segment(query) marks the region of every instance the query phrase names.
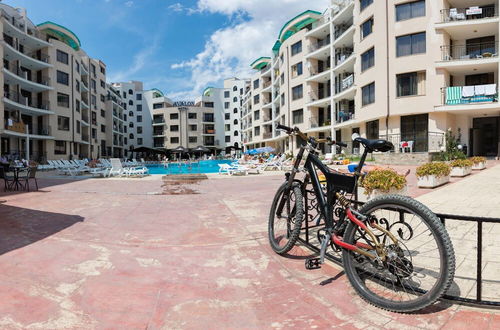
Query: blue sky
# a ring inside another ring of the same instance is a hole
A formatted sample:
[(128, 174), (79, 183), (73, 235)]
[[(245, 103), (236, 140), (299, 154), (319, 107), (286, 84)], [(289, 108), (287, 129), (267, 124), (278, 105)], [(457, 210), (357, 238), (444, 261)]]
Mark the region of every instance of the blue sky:
[(207, 86), (220, 86), (223, 79), (234, 76), (246, 77), (252, 74), (248, 66), (255, 57), (268, 56), (281, 26), (289, 19), (307, 9), (324, 11), (329, 0), (184, 0), (13, 0), (3, 0), (7, 5), (27, 8), (29, 18), (36, 24), (46, 21), (53, 21), (70, 29), (80, 38), (83, 49), (92, 57), (100, 59), (107, 64), (109, 82), (136, 80), (143, 81), (146, 88), (158, 88), (174, 99), (192, 99)]

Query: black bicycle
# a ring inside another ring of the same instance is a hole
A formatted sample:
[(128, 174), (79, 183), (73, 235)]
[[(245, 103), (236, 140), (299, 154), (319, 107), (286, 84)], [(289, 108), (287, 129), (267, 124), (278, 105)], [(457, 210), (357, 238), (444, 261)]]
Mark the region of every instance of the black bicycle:
[[(419, 310), (432, 304), (446, 292), (453, 280), (455, 268), (455, 259), (452, 244), (444, 226), (432, 211), (419, 202), (407, 196), (395, 195), (386, 195), (375, 198), (365, 203), (359, 210), (355, 199), (358, 182), (363, 177), (362, 169), (368, 154), (375, 151), (385, 152), (394, 148), (390, 142), (383, 140), (368, 140), (358, 136), (353, 139), (365, 148), (354, 175), (346, 174), (331, 170), (320, 161), (317, 149), (319, 142), (346, 148), (344, 143), (337, 143), (330, 138), (320, 140), (305, 135), (297, 127), (293, 128), (278, 124), (277, 129), (285, 130), (287, 134), (299, 136), (303, 143), (299, 151), (291, 172), (286, 173), (286, 181), (279, 189), (274, 198), (270, 213), (268, 230), (271, 248), (278, 254), (285, 254), (293, 248), (299, 238), (304, 218), (306, 204), (305, 195), (312, 191), (318, 211), (316, 222), (325, 226), (317, 233), (321, 248), (317, 258), (306, 259), (306, 269), (321, 268), (328, 246), (342, 253), (342, 259), (345, 272), (351, 284), (359, 295), (370, 303), (387, 310), (398, 312), (409, 312)], [(321, 181), (318, 172), (324, 174), (325, 180)], [(301, 163), (307, 151), (307, 155), (302, 168)], [(306, 173), (299, 177), (300, 172)]]

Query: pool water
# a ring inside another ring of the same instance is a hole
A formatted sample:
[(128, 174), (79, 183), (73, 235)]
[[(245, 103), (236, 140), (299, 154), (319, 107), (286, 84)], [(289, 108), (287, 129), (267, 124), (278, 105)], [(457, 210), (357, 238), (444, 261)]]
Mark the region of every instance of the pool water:
[(150, 174), (174, 175), (177, 174), (187, 174), (210, 173), (216, 173), (220, 170), (218, 164), (229, 164), (233, 162), (230, 160), (204, 160), (206, 161), (191, 162), (173, 163), (169, 163), (167, 168), (163, 165), (147, 165)]

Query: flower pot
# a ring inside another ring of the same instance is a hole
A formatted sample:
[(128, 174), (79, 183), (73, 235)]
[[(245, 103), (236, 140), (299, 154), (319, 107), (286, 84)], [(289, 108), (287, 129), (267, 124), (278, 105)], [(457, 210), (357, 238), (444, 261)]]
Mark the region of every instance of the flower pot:
[(473, 164), (472, 169), (473, 170), (482, 170), (486, 168), (486, 163), (484, 162), (480, 162), (482, 163)]
[(430, 175), (426, 176), (418, 177), (418, 181), (417, 183), (418, 187), (423, 188), (434, 188), (445, 184), (449, 182), (449, 176), (447, 176), (437, 177), (433, 175)]
[(368, 195), (367, 199), (370, 200), (379, 196), (387, 195), (390, 194), (403, 195), (407, 195), (408, 191), (407, 186), (406, 186), (401, 189), (398, 189), (392, 188), (387, 192), (383, 191), (379, 189), (375, 189)]
[(472, 171), (472, 167), (452, 167), (450, 175), (453, 177), (463, 177), (469, 175)]

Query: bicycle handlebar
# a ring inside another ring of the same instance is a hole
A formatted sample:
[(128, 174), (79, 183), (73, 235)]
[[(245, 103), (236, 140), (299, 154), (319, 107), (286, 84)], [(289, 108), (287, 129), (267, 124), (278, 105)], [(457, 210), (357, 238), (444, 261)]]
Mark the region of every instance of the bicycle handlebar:
[(304, 141), (309, 141), (309, 139), (313, 139), (316, 143), (327, 143), (333, 145), (337, 145), (341, 147), (347, 147), (347, 144), (342, 142), (337, 142), (333, 140), (329, 137), (325, 139), (317, 139), (313, 137), (307, 137), (307, 135), (301, 132), (299, 128), (297, 127), (292, 128), (281, 124), (277, 124), (276, 129), (284, 130), (289, 135), (296, 134), (300, 136)]

